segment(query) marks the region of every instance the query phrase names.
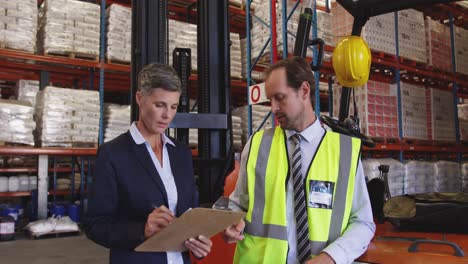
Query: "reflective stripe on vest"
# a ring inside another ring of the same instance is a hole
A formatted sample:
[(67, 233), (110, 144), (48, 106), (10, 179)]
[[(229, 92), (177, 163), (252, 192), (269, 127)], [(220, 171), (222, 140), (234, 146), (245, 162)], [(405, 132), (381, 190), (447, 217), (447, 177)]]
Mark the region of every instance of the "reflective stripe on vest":
[[(278, 131), (273, 129), (269, 129), (257, 133), (262, 137), (257, 149), (257, 144), (252, 141), (251, 151), (256, 151), (251, 155), (249, 154), (249, 162), (251, 161), (250, 157), (257, 156), (257, 158), (252, 160), (253, 163), (247, 165), (247, 177), (255, 181), (253, 192), (249, 188), (249, 193), (253, 193), (254, 195), (248, 199), (253, 198), (249, 204), (249, 209), (247, 215), (245, 232), (254, 236), (271, 238), (288, 241), (287, 240), (286, 218), (284, 222), (279, 224), (271, 223), (270, 221), (264, 222), (264, 212), (266, 205), (265, 201), (266, 199), (265, 187), (266, 177), (256, 177), (256, 175), (267, 175), (267, 167), (269, 160), (271, 148), (275, 132), (278, 133)], [(286, 208), (284, 197), (284, 206), (277, 206)], [(286, 163), (282, 166), (288, 166), (286, 158)], [(253, 165), (255, 166), (253, 171)]]
[[(245, 232), (246, 242), (240, 241), (236, 251), (235, 264), (244, 261), (248, 263), (265, 263), (265, 256), (272, 254), (276, 255), (279, 263), (286, 259), (286, 255), (279, 257), (278, 253), (287, 255), (286, 202), (286, 181), (289, 170), (286, 139), (284, 132), (280, 127), (257, 132), (252, 138), (250, 151), (246, 167), (249, 197), (249, 206), (246, 218), (246, 227)], [(349, 219), (354, 187), (354, 178), (359, 157), (360, 145), (359, 140), (331, 132), (327, 132), (321, 142), (309, 168), (306, 183), (306, 195), (309, 200), (310, 180), (326, 180), (335, 184), (333, 198), (333, 209), (312, 208), (308, 207), (309, 228), (312, 250), (312, 255), (317, 255), (330, 243), (337, 239), (345, 229)], [(274, 247), (266, 246), (265, 239), (275, 240)], [(243, 258), (242, 255), (253, 249), (256, 253)]]

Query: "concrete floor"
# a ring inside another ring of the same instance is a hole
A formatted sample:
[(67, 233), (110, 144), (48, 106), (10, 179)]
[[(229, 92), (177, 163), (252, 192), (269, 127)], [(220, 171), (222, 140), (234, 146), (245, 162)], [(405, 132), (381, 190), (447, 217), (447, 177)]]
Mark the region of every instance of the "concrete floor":
[(32, 240), (28, 238), (19, 238), (14, 241), (10, 241), (0, 242), (0, 263), (29, 264), (80, 264), (91, 263), (95, 264), (108, 263), (108, 250), (87, 239), (85, 235), (60, 238), (48, 238)]

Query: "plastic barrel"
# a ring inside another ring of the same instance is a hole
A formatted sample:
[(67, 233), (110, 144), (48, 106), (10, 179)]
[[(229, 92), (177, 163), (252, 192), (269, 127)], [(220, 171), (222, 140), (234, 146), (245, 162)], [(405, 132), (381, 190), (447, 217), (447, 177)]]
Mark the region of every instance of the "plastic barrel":
[(17, 209), (18, 215), (18, 216), (15, 222), (16, 226), (18, 227), (20, 226), (20, 222), (23, 217), (24, 213), (24, 210), (22, 205), (20, 204), (12, 206), (16, 209)]
[(4, 209), (8, 208), (8, 205), (6, 204), (0, 204), (0, 216), (3, 216), (3, 213)]
[(14, 207), (7, 207), (3, 209), (2, 217), (3, 216), (11, 216), (14, 220), (15, 221), (19, 220), (18, 219), (18, 209)]
[(80, 206), (75, 204), (70, 204), (68, 208), (68, 215), (70, 218), (72, 220), (77, 223), (80, 221)]
[(14, 234), (15, 226), (15, 220), (10, 216), (1, 216), (0, 219), (0, 241), (7, 241), (14, 240), (15, 238), (15, 232)]
[(23, 216), (24, 212), (23, 206), (19, 204), (14, 206), (18, 211), (18, 216), (21, 217)]
[(9, 182), (8, 177), (0, 177), (0, 192), (8, 192), (9, 186)]
[(53, 206), (52, 207), (52, 215), (54, 215), (56, 217), (61, 217), (65, 215), (65, 207), (61, 205), (55, 205)]

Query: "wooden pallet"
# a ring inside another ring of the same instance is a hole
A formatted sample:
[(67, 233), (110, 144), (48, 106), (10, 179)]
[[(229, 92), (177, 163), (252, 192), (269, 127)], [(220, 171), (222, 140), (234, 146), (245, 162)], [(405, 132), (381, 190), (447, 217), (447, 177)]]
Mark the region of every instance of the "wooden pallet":
[(68, 147), (72, 147), (71, 143), (69, 142), (47, 142), (37, 141), (36, 144), (37, 147), (56, 147), (61, 148)]
[(372, 139), (375, 143), (380, 144), (396, 144), (400, 143), (400, 142), (399, 138), (394, 138), (378, 137), (373, 137)]
[(27, 236), (31, 239), (34, 240), (41, 239), (60, 238), (66, 237), (77, 236), (81, 235), (81, 231), (57, 232), (55, 231), (53, 232), (41, 235), (36, 235), (30, 232), (27, 232)]
[(17, 52), (21, 52), (29, 54), (35, 54), (35, 51), (30, 51), (18, 49), (12, 48), (8, 46), (7, 45), (5, 42), (0, 41), (0, 49), (11, 50)]
[(72, 142), (72, 147), (77, 148), (96, 148), (98, 147), (98, 143), (81, 142)]
[(376, 58), (384, 59), (392, 61), (397, 61), (397, 57), (394, 55), (383, 52), (377, 51), (373, 52), (372, 51), (372, 55), (375, 59)]
[(107, 63), (111, 65), (123, 65), (128, 66), (132, 63), (130, 62), (128, 62), (115, 59), (111, 59), (107, 58)]
[(81, 148), (96, 148), (98, 147), (98, 143), (80, 142), (37, 142), (37, 146), (40, 147), (50, 147), (55, 148), (53, 147), (62, 148), (66, 147)]
[(10, 142), (4, 141), (0, 141), (0, 146), (11, 146), (26, 147), (34, 147), (32, 146), (27, 144), (21, 143)]
[(451, 69), (452, 68), (448, 69), (442, 69), (435, 67), (431, 65), (428, 65), (426, 66), (428, 70), (438, 73), (443, 74), (452, 74)]
[(452, 141), (425, 140), (417, 139), (406, 138), (402, 140), (403, 145), (404, 144), (412, 145), (429, 146), (439, 146), (443, 147), (452, 146), (456, 146), (456, 142)]
[(69, 52), (63, 51), (65, 52), (44, 52), (44, 56), (57, 57), (63, 57), (73, 59), (81, 59), (95, 61), (99, 61), (99, 55), (94, 55), (82, 53), (73, 52)]
[(405, 57), (400, 57), (400, 62), (401, 64), (424, 69), (427, 68), (427, 64), (425, 63), (419, 62), (411, 59), (403, 58)]

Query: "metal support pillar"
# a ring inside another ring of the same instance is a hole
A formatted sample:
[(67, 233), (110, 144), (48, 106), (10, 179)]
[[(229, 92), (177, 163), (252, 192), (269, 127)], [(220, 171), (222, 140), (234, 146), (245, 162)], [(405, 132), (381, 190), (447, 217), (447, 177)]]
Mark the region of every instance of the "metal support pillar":
[[(100, 111), (98, 141), (99, 146), (104, 143), (104, 85), (105, 81), (104, 77), (106, 72), (102, 66), (99, 70), (99, 91)], [(101, 63), (105, 61), (105, 57), (106, 37), (107, 28), (106, 23), (106, 0), (101, 0), (101, 5), (100, 28), (100, 61)]]
[[(247, 71), (247, 75), (246, 79), (247, 85), (246, 90), (247, 90), (246, 94), (249, 94), (249, 87), (251, 86), (252, 82), (252, 76), (251, 78), (252, 71), (251, 58), (252, 60), (251, 45), (251, 15), (250, 11), (251, 3), (252, 0), (246, 0), (246, 47)], [(250, 103), (250, 97), (248, 97), (247, 116), (247, 120), (248, 126), (247, 130), (248, 136), (249, 138), (252, 134), (252, 106)], [(262, 54), (265, 46), (261, 52)], [(258, 60), (260, 58), (257, 58), (257, 62)]]
[(90, 69), (89, 72), (89, 90), (94, 90), (94, 83), (95, 73), (94, 69)]
[(76, 78), (74, 79), (73, 80), (73, 89), (80, 89), (79, 84), (79, 80), (80, 79)]
[(232, 144), (232, 124), (230, 112), (230, 77), (229, 14), (228, 9), (229, 5), (227, 0), (214, 1), (208, 0), (198, 0), (198, 62), (199, 102), (198, 109), (199, 113), (208, 114), (223, 114), (227, 115), (228, 125), (228, 130), (218, 129), (199, 129), (199, 153), (201, 160), (210, 163), (199, 167), (199, 194), (200, 203), (210, 203), (215, 201), (223, 192), (224, 180), (230, 168), (229, 163), (233, 163)]
[(132, 121), (138, 120), (138, 110), (135, 97), (137, 89), (137, 82), (138, 74), (142, 68), (148, 64), (156, 62), (166, 64), (168, 63), (168, 13), (167, 0), (161, 0), (157, 1), (151, 0), (141, 0), (137, 1), (132, 1), (132, 64), (131, 79), (132, 77), (131, 88), (131, 117)]
[(57, 201), (57, 168), (57, 159), (55, 156), (53, 159), (53, 192), (53, 204), (55, 205)]
[(37, 191), (38, 189), (37, 198), (38, 202), (37, 206), (38, 210), (37, 209), (38, 215), (38, 219), (46, 219), (47, 217), (47, 210), (48, 188), (48, 156), (46, 155), (39, 155), (38, 160), (38, 186)]
[[(458, 112), (458, 95), (457, 97), (458, 90), (458, 86), (455, 78), (453, 82), (452, 92), (453, 94), (454, 109), (455, 127), (455, 132), (456, 140), (457, 144), (460, 144), (460, 128)], [(449, 13), (449, 20), (450, 34), (451, 52), (452, 68), (452, 72), (455, 76), (456, 73), (457, 65), (456, 66), (455, 41), (453, 15), (452, 13)], [(457, 161), (461, 163), (462, 156), (460, 152), (456, 152)]]
[[(318, 69), (314, 71), (315, 88), (315, 94), (314, 99), (315, 97), (314, 107), (315, 113), (317, 117), (320, 117), (321, 108), (320, 101), (320, 69)], [(318, 37), (317, 24), (317, 10), (316, 1), (314, 0), (313, 3), (313, 12), (312, 21), (313, 27), (311, 28), (312, 32), (312, 39), (317, 39)], [(318, 60), (322, 60), (322, 58), (319, 58), (319, 52), (316, 44), (313, 47), (313, 65), (318, 65)], [(307, 38), (310, 34), (308, 31)], [(306, 49), (306, 53), (307, 55), (307, 51)]]
[[(398, 103), (397, 101), (398, 111), (398, 118), (399, 136), (400, 142), (403, 138), (403, 126), (402, 119), (403, 121), (402, 112), (402, 107), (401, 86), (401, 79), (399, 65), (399, 55), (400, 57), (399, 48), (399, 35), (398, 16), (398, 12), (394, 12), (395, 28), (395, 34), (396, 46), (397, 66), (398, 66), (395, 70), (395, 81), (397, 85), (397, 95)], [(404, 158), (404, 154), (402, 150), (401, 149), (399, 152), (399, 159), (402, 163)]]
[[(181, 85), (182, 93), (180, 98), (180, 102), (178, 108), (178, 113), (187, 113), (190, 111), (189, 92), (189, 80), (191, 72), (191, 49), (176, 48), (173, 52), (173, 66), (175, 70), (178, 74), (181, 79)], [(178, 128), (176, 131), (176, 139), (187, 144), (189, 143), (189, 129), (185, 128)]]
[(50, 79), (50, 75), (48, 71), (41, 71), (40, 74), (40, 90), (43, 90), (45, 87), (49, 85)]
[(84, 173), (84, 168), (85, 156), (81, 156), (83, 157), (80, 157), (80, 184), (79, 188), (80, 200), (80, 204), (83, 205), (84, 205), (84, 200), (85, 202), (84, 195), (84, 183), (86, 176), (85, 171)]
[(76, 188), (75, 183), (75, 168), (76, 156), (72, 156), (71, 159), (71, 196), (74, 197), (75, 195)]

